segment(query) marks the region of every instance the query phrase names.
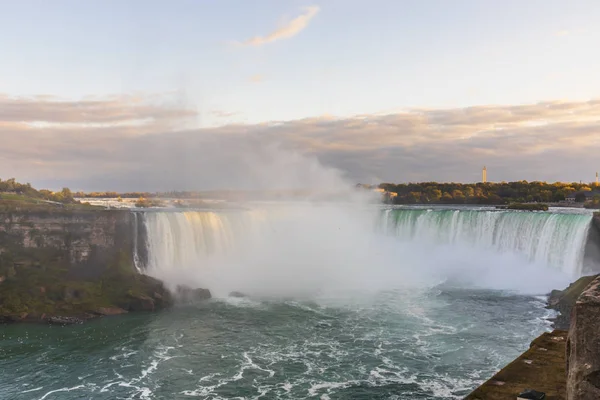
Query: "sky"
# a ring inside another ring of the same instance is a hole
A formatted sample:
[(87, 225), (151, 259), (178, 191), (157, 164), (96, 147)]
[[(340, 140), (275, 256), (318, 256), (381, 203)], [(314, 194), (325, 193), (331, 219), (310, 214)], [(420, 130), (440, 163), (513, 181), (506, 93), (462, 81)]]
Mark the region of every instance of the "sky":
[(499, 2), (472, 0), (313, 0), (101, 0), (20, 0), (0, 0), (0, 177), (28, 181), (37, 186), (91, 190), (161, 190), (251, 188), (328, 184), (331, 170), (353, 183), (436, 181), (474, 182), (480, 179), (482, 165), (487, 165), (489, 180), (591, 181), (600, 166), (600, 52), (600, 1), (510, 0)]

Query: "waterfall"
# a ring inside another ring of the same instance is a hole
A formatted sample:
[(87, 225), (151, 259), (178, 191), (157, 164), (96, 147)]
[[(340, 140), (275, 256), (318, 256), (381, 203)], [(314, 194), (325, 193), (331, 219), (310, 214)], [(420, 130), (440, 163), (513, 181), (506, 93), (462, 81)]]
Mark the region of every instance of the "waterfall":
[(139, 255), (139, 220), (137, 212), (133, 212), (133, 260), (134, 266), (139, 274), (142, 272), (142, 268)]
[(148, 259), (146, 268), (151, 274), (160, 277), (174, 273), (172, 269), (191, 268), (208, 260), (228, 253), (236, 244), (240, 245), (244, 241), (250, 241), (252, 237), (252, 230), (260, 227), (260, 213), (247, 211), (243, 212), (223, 213), (200, 211), (177, 211), (175, 212), (150, 212), (144, 213), (147, 235), (146, 239), (148, 251)]
[(271, 294), (276, 289), (286, 294), (294, 289), (300, 292), (329, 290), (333, 288), (392, 288), (398, 285), (426, 285), (451, 279), (487, 287), (522, 291), (535, 290), (537, 294), (560, 285), (581, 274), (591, 215), (551, 212), (520, 212), (507, 210), (389, 209), (335, 205), (320, 206), (263, 204), (247, 210), (198, 211), (149, 211), (139, 213), (140, 223), (144, 260), (136, 259), (143, 271), (172, 285), (186, 284), (218, 290), (222, 293), (237, 290)]
[(501, 253), (511, 252), (524, 255), (529, 261), (544, 264), (561, 270), (576, 277), (581, 274), (585, 248), (591, 219), (591, 214), (503, 211), (460, 210), (404, 209), (389, 209), (384, 211), (381, 227), (385, 232), (405, 241), (424, 241), (433, 244), (467, 244), (475, 247), (492, 249)]

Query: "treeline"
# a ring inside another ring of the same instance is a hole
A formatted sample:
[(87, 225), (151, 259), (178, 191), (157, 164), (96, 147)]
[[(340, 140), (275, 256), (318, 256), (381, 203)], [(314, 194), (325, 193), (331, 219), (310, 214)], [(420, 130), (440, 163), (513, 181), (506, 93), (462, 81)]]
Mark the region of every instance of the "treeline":
[(582, 203), (586, 201), (586, 197), (583, 192), (595, 190), (594, 185), (579, 183), (557, 183), (517, 181), (513, 182), (463, 184), (459, 183), (445, 183), (431, 182), (402, 184), (382, 183), (377, 187), (369, 186), (373, 189), (379, 188), (386, 192), (386, 202), (393, 204), (502, 204), (540, 202), (548, 203), (565, 201), (568, 196), (575, 194), (576, 200)]
[(120, 193), (112, 191), (104, 192), (93, 192), (87, 193), (79, 191), (74, 194), (75, 197), (80, 198), (141, 198), (148, 198), (157, 197), (157, 194), (146, 192), (132, 192)]
[(58, 192), (43, 189), (41, 190), (37, 190), (28, 183), (23, 184), (16, 181), (14, 177), (6, 180), (0, 179), (0, 194), (12, 194), (36, 199), (59, 202), (68, 204), (71, 203), (75, 203), (73, 194), (69, 188), (64, 188)]
[(87, 193), (79, 191), (74, 194), (74, 197), (81, 198), (122, 198), (137, 199), (142, 198), (146, 199), (153, 198), (201, 198), (200, 194), (196, 192), (182, 191), (172, 191), (152, 193), (146, 192), (130, 192), (120, 193), (112, 191), (100, 192), (91, 192)]

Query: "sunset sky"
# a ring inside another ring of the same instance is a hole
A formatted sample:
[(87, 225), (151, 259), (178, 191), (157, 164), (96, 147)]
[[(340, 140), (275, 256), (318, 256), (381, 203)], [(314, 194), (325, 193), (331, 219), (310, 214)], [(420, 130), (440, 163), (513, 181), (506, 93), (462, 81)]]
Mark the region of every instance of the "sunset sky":
[(64, 186), (86, 190), (149, 190), (308, 186), (323, 175), (316, 162), (339, 170), (350, 182), (477, 181), (484, 163), (488, 168), (488, 180), (592, 181), (600, 163), (600, 1), (514, 0), (497, 1), (359, 0), (211, 0), (87, 0), (0, 0), (0, 176), (52, 188)]

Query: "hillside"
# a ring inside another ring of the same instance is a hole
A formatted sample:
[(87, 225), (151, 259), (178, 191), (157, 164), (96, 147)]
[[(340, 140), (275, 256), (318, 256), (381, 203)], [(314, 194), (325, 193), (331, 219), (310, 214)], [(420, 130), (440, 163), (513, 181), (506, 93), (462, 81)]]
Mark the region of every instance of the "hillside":
[(98, 208), (75, 200), (73, 194), (67, 187), (58, 192), (54, 192), (49, 190), (38, 190), (32, 187), (29, 183), (23, 184), (18, 182), (13, 178), (6, 180), (0, 179), (0, 212), (19, 211), (46, 211), (56, 209), (78, 210), (83, 209), (94, 209)]

